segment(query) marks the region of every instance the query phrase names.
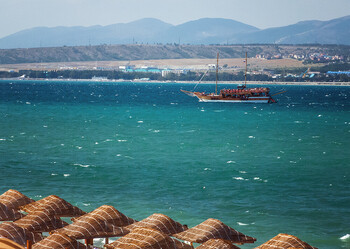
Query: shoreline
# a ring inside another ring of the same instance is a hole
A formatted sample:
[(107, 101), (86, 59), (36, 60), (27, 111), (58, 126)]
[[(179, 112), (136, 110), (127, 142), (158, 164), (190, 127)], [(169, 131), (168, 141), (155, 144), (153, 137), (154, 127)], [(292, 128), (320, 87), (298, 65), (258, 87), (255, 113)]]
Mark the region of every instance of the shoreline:
[[(0, 81), (39, 81), (44, 82), (48, 81), (71, 82), (94, 82), (99, 83), (97, 82), (104, 83), (152, 83), (175, 84), (215, 84), (215, 81), (200, 81), (202, 82), (194, 81), (168, 81), (146, 80), (139, 80), (141, 79), (133, 80), (124, 80), (120, 79), (116, 80), (105, 80), (83, 79), (55, 79), (33, 78), (28, 79), (8, 78), (2, 78)], [(246, 84), (249, 85), (285, 85), (306, 86), (350, 86), (350, 82), (298, 82), (266, 81), (247, 81)], [(239, 85), (245, 83), (240, 81), (224, 81), (217, 84), (220, 85), (233, 85), (231, 84)]]

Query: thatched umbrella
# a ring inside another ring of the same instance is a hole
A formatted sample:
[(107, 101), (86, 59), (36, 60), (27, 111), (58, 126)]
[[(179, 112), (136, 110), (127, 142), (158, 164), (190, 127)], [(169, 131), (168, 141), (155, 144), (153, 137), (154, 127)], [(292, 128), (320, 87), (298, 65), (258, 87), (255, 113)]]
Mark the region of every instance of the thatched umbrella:
[(211, 239), (209, 240), (197, 247), (195, 248), (198, 249), (240, 249), (240, 248), (232, 244), (231, 242), (220, 239)]
[(8, 207), (10, 208), (17, 209), (21, 206), (34, 202), (34, 200), (33, 200), (19, 192), (19, 191), (11, 189), (10, 189), (1, 195), (0, 196), (0, 202), (4, 204)]
[(71, 217), (80, 216), (86, 213), (77, 207), (75, 206), (74, 206), (63, 199), (55, 195), (51, 195), (49, 196), (37, 201), (20, 207), (21, 210), (26, 212), (29, 213), (39, 210), (46, 210), (49, 214), (61, 217)]
[(0, 248), (3, 249), (25, 249), (24, 247), (13, 241), (6, 238), (0, 238)]
[(62, 233), (67, 235), (72, 238), (77, 239), (84, 239), (101, 238), (118, 237), (123, 236), (130, 231), (122, 227), (118, 227), (114, 225), (101, 220), (94, 217), (85, 217), (82, 219), (77, 219), (76, 221), (69, 225), (55, 231), (54, 232)]
[(117, 249), (115, 248), (122, 249), (140, 249), (144, 248), (151, 249), (160, 249), (164, 248), (171, 249), (192, 249), (191, 246), (174, 239), (167, 235), (156, 229), (148, 228), (135, 228), (132, 232), (117, 240), (110, 244), (104, 245), (108, 249)]
[(63, 221), (59, 218), (51, 215), (44, 210), (41, 211), (36, 211), (32, 213), (30, 213), (26, 216), (14, 222), (17, 225), (21, 227), (25, 228), (29, 231), (34, 232), (49, 232), (56, 229), (61, 228), (68, 225), (69, 224)]
[(18, 210), (11, 208), (4, 204), (0, 202), (0, 221), (13, 221), (21, 218), (24, 217), (24, 214), (20, 213)]
[(137, 221), (127, 216), (120, 212), (112, 206), (107, 205), (103, 205), (91, 212), (79, 217), (71, 219), (74, 222), (80, 219), (84, 219), (87, 217), (93, 217), (95, 218), (106, 222), (119, 227), (123, 227), (131, 224)]
[(75, 240), (64, 234), (56, 233), (54, 233), (43, 240), (33, 245), (32, 249), (87, 249), (87, 246)]
[(245, 235), (226, 225), (219, 220), (210, 218), (198, 225), (183, 232), (172, 235), (177, 238), (182, 240), (187, 241), (194, 243), (203, 243), (210, 239), (222, 239), (231, 241), (233, 243), (243, 244), (244, 243), (254, 243), (257, 239)]
[(37, 242), (43, 239), (42, 235), (38, 233), (35, 233), (31, 232), (24, 228), (20, 227), (12, 222), (4, 222), (0, 224), (0, 237), (5, 238), (7, 238), (23, 246), (26, 246), (27, 242), (28, 241)]
[(255, 248), (258, 249), (277, 249), (275, 248), (284, 249), (311, 249), (318, 249), (316, 248), (311, 246), (305, 242), (294, 236), (287, 234), (286, 234), (281, 233), (276, 236), (265, 243)]
[(188, 228), (173, 220), (169, 217), (163, 214), (158, 214), (156, 213), (140, 221), (127, 226), (126, 228), (130, 230), (132, 230), (139, 227), (147, 227), (151, 228), (156, 229), (168, 235), (172, 235), (173, 234), (182, 232), (186, 230)]
[(56, 231), (57, 232), (63, 233), (75, 239), (86, 239), (86, 244), (93, 244), (92, 238), (106, 238), (106, 245), (108, 242), (108, 237), (118, 237), (126, 235), (129, 231), (128, 229), (122, 228), (135, 222), (137, 222), (133, 219), (128, 217), (120, 212), (112, 206), (104, 205), (91, 212), (79, 217), (72, 219), (73, 223), (63, 228)]

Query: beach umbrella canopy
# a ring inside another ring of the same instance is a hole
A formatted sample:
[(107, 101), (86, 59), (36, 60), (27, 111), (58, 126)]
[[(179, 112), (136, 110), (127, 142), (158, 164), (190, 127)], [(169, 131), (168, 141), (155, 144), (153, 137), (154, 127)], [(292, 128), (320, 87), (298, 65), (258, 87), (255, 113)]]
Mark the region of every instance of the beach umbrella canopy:
[(78, 220), (82, 220), (88, 217), (94, 217), (94, 218), (119, 227), (123, 227), (131, 224), (135, 222), (137, 222), (133, 219), (128, 217), (122, 213), (120, 212), (112, 206), (106, 205), (102, 205), (102, 206), (98, 208), (91, 212), (79, 217), (71, 219), (74, 222)]
[(34, 202), (34, 200), (33, 200), (19, 192), (19, 191), (11, 189), (10, 189), (1, 195), (0, 196), (0, 202), (4, 204), (8, 207), (10, 208), (17, 209), (21, 206)]
[(59, 218), (51, 215), (44, 210), (41, 211), (36, 211), (32, 213), (30, 213), (26, 216), (14, 222), (17, 225), (21, 227), (25, 228), (29, 231), (34, 232), (49, 232), (56, 229), (61, 228), (68, 225), (69, 224), (63, 221)]
[(85, 212), (78, 208), (79, 207), (74, 206), (63, 199), (55, 195), (51, 195), (49, 196), (37, 201), (20, 207), (21, 210), (26, 212), (29, 213), (39, 210), (44, 210), (50, 214), (53, 215), (63, 217), (71, 217), (80, 216), (85, 214)]
[(36, 243), (31, 247), (34, 249), (44, 249), (42, 248), (49, 249), (87, 249), (88, 247), (64, 234), (56, 233), (55, 233), (37, 243)]
[(57, 232), (66, 234), (72, 238), (77, 239), (105, 238), (112, 237), (118, 237), (126, 235), (130, 231), (124, 227), (133, 223), (136, 222), (134, 219), (128, 217), (120, 212), (112, 206), (104, 205), (91, 212), (79, 217), (72, 219), (73, 223), (56, 231)]
[(140, 221), (127, 226), (126, 228), (130, 230), (132, 230), (139, 227), (147, 227), (156, 229), (168, 235), (172, 235), (173, 234), (182, 232), (186, 230), (188, 228), (173, 220), (169, 217), (163, 214), (158, 214), (156, 213)]
[(198, 225), (183, 232), (172, 235), (179, 239), (195, 243), (203, 243), (210, 239), (222, 239), (231, 241), (233, 243), (237, 243), (241, 244), (246, 243), (254, 243), (257, 239), (245, 235), (226, 225), (219, 220), (210, 218)]
[(135, 228), (128, 234), (112, 243), (104, 245), (108, 249), (116, 249), (114, 248), (123, 249), (153, 249), (160, 249), (164, 248), (171, 249), (192, 249), (191, 246), (174, 239), (167, 235), (156, 229), (150, 228)]
[(256, 249), (277, 249), (275, 248), (284, 249), (318, 249), (316, 248), (311, 246), (297, 237), (287, 234), (286, 234), (281, 233), (276, 236), (265, 243), (255, 248)]
[(211, 239), (209, 240), (197, 247), (195, 248), (198, 249), (240, 249), (240, 248), (232, 244), (231, 242), (220, 239)]
[(3, 249), (25, 249), (24, 247), (13, 241), (6, 238), (0, 238), (0, 248)]
[(0, 202), (0, 221), (13, 221), (21, 218), (25, 216), (25, 215), (19, 212), (19, 211), (9, 207), (6, 205)]
[(71, 224), (55, 231), (54, 232), (62, 233), (67, 235), (72, 238), (77, 239), (105, 238), (112, 237), (118, 237), (126, 235), (130, 231), (122, 227), (118, 227), (114, 225), (101, 220), (97, 219), (93, 217), (86, 217), (83, 219), (79, 219), (75, 221)]
[(12, 222), (4, 222), (0, 224), (0, 238), (6, 238), (11, 240), (23, 246), (26, 246), (27, 242), (27, 240), (29, 240), (35, 243), (43, 239), (42, 235), (38, 233), (34, 233), (29, 231), (28, 230), (17, 225)]

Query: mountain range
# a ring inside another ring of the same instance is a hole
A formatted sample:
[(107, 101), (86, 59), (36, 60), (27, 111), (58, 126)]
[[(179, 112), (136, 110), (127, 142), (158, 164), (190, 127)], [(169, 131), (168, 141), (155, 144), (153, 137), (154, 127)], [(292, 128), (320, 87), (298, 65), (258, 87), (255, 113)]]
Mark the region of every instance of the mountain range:
[(191, 21), (178, 25), (172, 25), (157, 19), (147, 18), (132, 22), (115, 24), (105, 26), (75, 27), (38, 27), (21, 31), (0, 39), (0, 49), (23, 48), (46, 47), (75, 46), (109, 44), (156, 44), (160, 43), (165, 44), (169, 43), (186, 44), (273, 44), (337, 44), (350, 45), (350, 16), (346, 16), (328, 21), (304, 21), (291, 25), (281, 27), (271, 28), (261, 30), (253, 26), (229, 19), (217, 18), (204, 18), (197, 20)]

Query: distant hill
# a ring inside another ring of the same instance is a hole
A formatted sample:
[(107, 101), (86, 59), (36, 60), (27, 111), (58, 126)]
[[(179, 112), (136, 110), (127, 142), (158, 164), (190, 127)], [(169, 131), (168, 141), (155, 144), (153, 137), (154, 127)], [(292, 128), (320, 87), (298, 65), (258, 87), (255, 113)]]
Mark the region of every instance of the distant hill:
[(235, 42), (250, 43), (262, 43), (269, 44), (273, 43), (278, 44), (308, 44), (312, 43), (325, 44), (337, 44), (350, 45), (350, 16), (347, 16), (335, 19), (328, 21), (305, 21), (292, 25), (282, 27), (265, 29), (247, 34), (243, 34), (239, 36), (239, 40), (235, 40)]
[(259, 29), (257, 28), (243, 23), (228, 19), (216, 18), (204, 18), (199, 20), (191, 21), (187, 22), (183, 24), (171, 27), (157, 35), (154, 40), (164, 43), (170, 43), (195, 44), (218, 44), (227, 43), (234, 37), (238, 34), (245, 34), (250, 32), (259, 31)]
[(148, 18), (124, 24), (123, 23), (104, 26), (78, 27), (40, 27), (24, 30), (0, 39), (0, 48), (4, 49), (15, 48), (49, 47), (72, 46), (79, 46), (109, 44), (155, 44), (160, 43), (201, 44), (205, 45), (212, 44), (269, 44), (273, 43), (278, 44), (308, 44), (312, 43), (325, 44), (339, 44), (350, 45), (350, 16), (343, 17), (327, 21), (305, 21), (282, 27), (272, 28), (261, 30), (257, 28), (243, 23), (228, 19), (216, 18), (205, 18), (174, 26), (156, 19)]
[(147, 18), (124, 24), (115, 24), (106, 26), (76, 27), (56, 27), (52, 28), (44, 27), (40, 27), (24, 30), (0, 39), (0, 48), (23, 48), (46, 47), (73, 46), (91, 45), (112, 44), (130, 44), (141, 40), (147, 42), (151, 40), (156, 35), (173, 26), (157, 19)]
[(330, 55), (341, 55), (345, 58), (350, 58), (350, 46), (342, 45), (279, 45), (275, 44), (265, 45), (176, 45), (153, 45), (137, 44), (121, 45), (74, 46), (35, 48), (7, 49), (0, 49), (0, 64), (38, 63), (51, 62), (68, 62), (91, 61), (121, 61), (144, 60), (167, 59), (205, 59), (210, 58), (215, 59), (218, 52), (221, 58), (243, 58), (246, 51), (249, 57), (254, 57), (257, 55), (273, 56), (278, 54), (287, 57), (291, 54), (301, 56), (305, 56), (311, 53), (319, 53)]

